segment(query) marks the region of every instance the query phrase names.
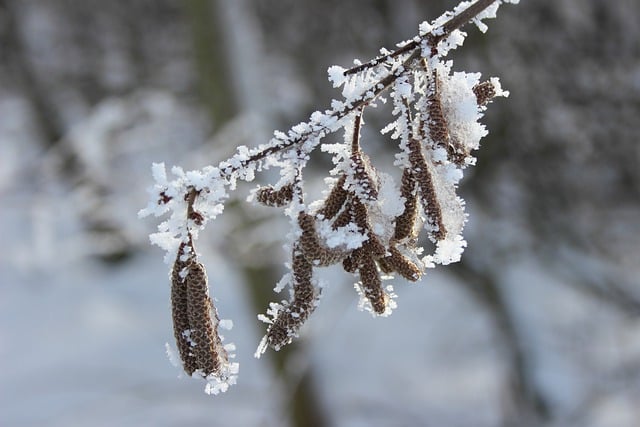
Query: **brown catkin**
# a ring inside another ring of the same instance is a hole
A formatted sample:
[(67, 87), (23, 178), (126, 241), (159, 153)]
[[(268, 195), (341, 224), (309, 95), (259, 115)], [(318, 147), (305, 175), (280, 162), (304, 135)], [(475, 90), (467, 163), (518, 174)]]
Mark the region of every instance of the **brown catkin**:
[(368, 235), (368, 239), (364, 242), (362, 247), (357, 250), (363, 252), (366, 256), (370, 256), (374, 259), (380, 258), (386, 253), (386, 249), (377, 236), (372, 232), (369, 220), (369, 214), (366, 205), (356, 198), (353, 199), (353, 215), (355, 224), (359, 227), (360, 231)]
[(439, 93), (435, 92), (428, 98), (427, 105), (428, 119), (427, 123), (431, 139), (438, 145), (446, 148), (449, 144), (450, 137), (448, 129), (448, 124), (444, 114), (440, 98)]
[(396, 218), (395, 223), (394, 238), (397, 240), (402, 240), (408, 237), (412, 236), (417, 217), (417, 210), (416, 187), (417, 183), (413, 174), (409, 168), (403, 170), (401, 182), (401, 196), (405, 199), (404, 206), (404, 211)]
[(296, 336), (299, 329), (315, 309), (317, 297), (316, 291), (312, 283), (313, 266), (305, 257), (297, 246), (293, 250), (292, 268), (293, 282), (293, 298), (291, 302), (278, 313), (276, 318), (270, 326), (267, 332), (267, 344), (276, 350), (289, 343)]
[(272, 207), (279, 207), (287, 205), (293, 199), (293, 184), (290, 183), (277, 190), (270, 186), (261, 187), (261, 188), (257, 190), (256, 197), (257, 200), (264, 205)]
[(366, 207), (358, 198), (354, 198), (352, 202), (353, 219), (355, 223), (359, 228), (360, 232), (364, 233), (369, 231), (370, 229), (368, 222), (368, 212)]
[(328, 266), (342, 261), (349, 253), (342, 250), (329, 248), (324, 245), (320, 240), (315, 227), (315, 220), (314, 216), (305, 212), (300, 212), (298, 219), (298, 223), (302, 231), (300, 239), (300, 248), (305, 257), (316, 266)]
[(487, 104), (491, 99), (495, 97), (496, 93), (495, 86), (489, 81), (485, 81), (475, 85), (472, 89), (475, 95), (479, 106), (483, 106)]
[(334, 230), (341, 227), (344, 227), (353, 222), (353, 211), (351, 201), (347, 201), (342, 212), (337, 216), (332, 224), (332, 227)]
[(334, 185), (330, 193), (325, 200), (321, 208), (317, 213), (327, 219), (334, 218), (338, 213), (346, 201), (348, 194), (347, 190), (344, 189), (344, 185), (346, 180), (346, 175), (342, 175)]
[(434, 69), (433, 76), (433, 90), (427, 101), (427, 110), (428, 116), (427, 123), (430, 137), (434, 143), (438, 146), (445, 148), (448, 160), (457, 165), (463, 165), (469, 154), (467, 149), (458, 141), (451, 137), (449, 130), (449, 125), (445, 115), (440, 97), (440, 92), (438, 87), (439, 83), (438, 76)]
[(387, 305), (387, 297), (383, 289), (381, 278), (373, 258), (369, 257), (365, 257), (361, 260), (361, 264), (358, 270), (364, 295), (369, 301), (375, 313), (382, 314), (385, 312)]
[(419, 267), (400, 252), (397, 248), (393, 246), (389, 248), (390, 255), (378, 261), (380, 266), (380, 261), (384, 261), (392, 270), (397, 272), (406, 279), (410, 281), (416, 281), (420, 279), (422, 275), (422, 271)]
[(364, 160), (363, 153), (359, 152), (351, 155), (351, 166), (353, 173), (355, 184), (359, 189), (360, 195), (369, 201), (377, 200), (378, 196), (378, 191), (374, 181), (367, 171), (367, 166), (368, 160)]
[(218, 319), (212, 319), (212, 311), (217, 315), (209, 297), (206, 272), (202, 264), (194, 260), (189, 267), (189, 271), (185, 279), (187, 286), (188, 317), (191, 331), (189, 337), (192, 343), (191, 350), (195, 357), (198, 369), (206, 376), (212, 374), (218, 374), (221, 370), (221, 358), (227, 358), (220, 352), (224, 349), (217, 329)]
[(197, 368), (197, 363), (195, 357), (191, 351), (191, 346), (189, 341), (185, 335), (190, 333), (190, 327), (188, 314), (187, 289), (187, 285), (180, 274), (185, 268), (188, 268), (189, 260), (185, 261), (181, 261), (186, 244), (182, 243), (179, 248), (177, 257), (171, 273), (171, 298), (172, 314), (174, 333), (179, 354), (182, 361), (185, 372), (190, 376)]
[(441, 207), (437, 199), (432, 177), (424, 157), (421, 151), (420, 141), (411, 138), (408, 145), (410, 151), (409, 158), (414, 173), (417, 181), (422, 203), (430, 225), (434, 230), (430, 233), (430, 237), (437, 241), (442, 240), (446, 237), (446, 230), (443, 223)]
[(219, 375), (223, 364), (227, 362), (228, 357), (217, 330), (217, 326), (219, 322), (217, 311), (213, 305), (209, 296), (207, 275), (204, 266), (197, 260), (193, 246), (190, 238), (188, 243), (182, 243), (179, 248), (177, 257), (173, 267), (171, 275), (172, 287), (171, 291), (172, 313), (174, 328), (174, 334), (185, 372), (190, 375), (198, 371), (205, 377), (211, 374)]
[(389, 263), (387, 259), (389, 257), (384, 257), (376, 260), (376, 262), (378, 266), (383, 273), (388, 274), (393, 273), (395, 270), (393, 266)]
[(342, 263), (343, 269), (347, 272), (351, 273), (355, 273), (357, 271), (359, 263), (358, 252), (359, 254), (359, 249), (353, 251), (349, 256), (344, 259)]

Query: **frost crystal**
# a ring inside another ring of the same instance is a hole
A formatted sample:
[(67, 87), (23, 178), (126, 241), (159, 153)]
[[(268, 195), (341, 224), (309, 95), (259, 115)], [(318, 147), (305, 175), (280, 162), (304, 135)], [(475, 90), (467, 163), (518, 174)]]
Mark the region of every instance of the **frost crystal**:
[[(269, 347), (278, 350), (298, 336), (300, 329), (319, 303), (321, 288), (315, 270), (335, 263), (356, 277), (355, 287), (360, 297), (359, 307), (377, 316), (388, 316), (396, 306), (393, 287), (382, 283), (398, 275), (409, 281), (419, 281), (427, 269), (459, 261), (467, 244), (462, 235), (467, 218), (464, 201), (457, 196), (457, 188), (466, 168), (476, 163), (472, 154), (488, 131), (479, 121), (493, 97), (508, 95), (496, 77), (482, 82), (479, 73), (454, 72), (452, 62), (444, 57), (463, 44), (467, 34), (460, 29), (472, 21), (482, 32), (488, 30), (484, 20), (494, 18), (501, 3), (519, 3), (515, 0), (464, 1), (432, 22), (420, 24), (418, 35), (397, 45), (397, 50), (380, 49), (380, 56), (368, 62), (354, 61), (355, 66), (349, 69), (338, 66), (328, 67), (328, 77), (334, 88), (341, 88), (342, 99), (332, 100), (330, 109), (313, 112), (308, 121), (297, 124), (286, 132), (276, 131), (269, 142), (255, 147), (240, 146), (232, 157), (201, 170), (187, 171), (175, 166), (168, 177), (164, 164), (152, 165), (154, 184), (149, 190), (152, 199), (139, 216), (166, 216), (149, 240), (167, 251), (166, 262), (174, 262), (172, 273), (172, 302), (175, 336), (183, 367), (188, 374), (205, 380), (208, 395), (223, 392), (237, 380), (238, 364), (230, 362), (236, 346), (225, 344), (217, 329), (232, 329), (231, 320), (220, 320), (209, 294), (204, 266), (198, 261), (194, 243), (209, 221), (221, 214), (230, 191), (235, 190), (239, 181), (254, 181), (256, 173), (272, 168), (280, 169), (277, 183), (254, 189), (248, 199), (265, 205), (282, 208), (292, 227), (286, 247), (291, 257), (285, 273), (274, 289), (279, 292), (289, 287), (290, 299), (269, 305), (266, 314), (257, 317), (268, 326), (255, 354), (258, 358)], [(397, 142), (394, 165), (398, 168), (399, 182), (390, 174), (380, 172), (366, 151), (361, 129), (365, 124), (363, 113), (384, 95), (392, 102), (392, 118), (381, 132)], [(303, 173), (313, 151), (318, 148), (332, 157), (333, 166), (326, 181), (327, 189), (320, 200), (307, 201)], [(436, 245), (433, 253), (424, 255), (425, 249), (418, 245), (421, 232)], [(337, 131), (345, 132), (342, 142), (323, 145), (322, 138)]]

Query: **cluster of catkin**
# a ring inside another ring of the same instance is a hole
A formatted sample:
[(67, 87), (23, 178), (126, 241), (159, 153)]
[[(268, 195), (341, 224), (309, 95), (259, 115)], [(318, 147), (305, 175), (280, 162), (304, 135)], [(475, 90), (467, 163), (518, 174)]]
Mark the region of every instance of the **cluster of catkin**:
[[(381, 228), (394, 230), (390, 236), (379, 235), (374, 231), (372, 215), (379, 197), (380, 185), (378, 173), (359, 145), (362, 109), (355, 113), (351, 139), (351, 151), (347, 169), (341, 172), (320, 207), (311, 211), (307, 208), (300, 210), (297, 217), (298, 236), (292, 247), (291, 273), (292, 299), (271, 310), (272, 319), (268, 320), (269, 327), (257, 355), (268, 346), (276, 350), (289, 343), (297, 336), (299, 329), (316, 307), (320, 291), (313, 283), (313, 269), (340, 263), (345, 271), (358, 276), (356, 287), (368, 303), (373, 314), (383, 315), (390, 310), (391, 297), (383, 285), (383, 275), (397, 274), (410, 281), (417, 281), (422, 277), (425, 267), (418, 256), (422, 250), (417, 244), (422, 219), (426, 219), (429, 239), (436, 243), (448, 235), (442, 220), (443, 214), (434, 186), (433, 178), (423, 152), (427, 143), (446, 150), (448, 161), (463, 167), (470, 155), (463, 144), (451, 137), (438, 88), (438, 76), (433, 72), (425, 117), (418, 121), (408, 116), (407, 123), (418, 123), (416, 131), (410, 131), (407, 145), (408, 163), (402, 170), (400, 192), (405, 205), (402, 213), (392, 218)], [(366, 237), (361, 245), (350, 250), (344, 246), (330, 247), (318, 231), (320, 221), (329, 221), (333, 230), (350, 226)], [(287, 207), (301, 191), (295, 181), (276, 189), (271, 186), (260, 187), (254, 197), (261, 204), (273, 207)], [(487, 81), (473, 87), (478, 105), (485, 105), (496, 93), (492, 83)]]
[[(269, 325), (255, 355), (259, 357), (268, 347), (278, 350), (292, 341), (318, 304), (321, 287), (315, 273), (318, 268), (337, 264), (356, 277), (355, 287), (360, 295), (360, 306), (379, 316), (388, 315), (395, 306), (393, 288), (383, 285), (384, 280), (397, 274), (409, 281), (419, 281), (427, 268), (459, 261), (466, 242), (461, 235), (467, 218), (463, 201), (455, 194), (464, 169), (476, 162), (471, 154), (487, 131), (479, 121), (490, 99), (507, 95), (496, 78), (480, 83), (478, 74), (451, 72), (452, 62), (443, 60), (449, 52), (462, 44), (466, 35), (460, 28), (473, 21), (483, 33), (488, 28), (481, 20), (493, 18), (502, 3), (515, 3), (519, 0), (465, 0), (431, 23), (421, 23), (418, 35), (391, 52), (382, 49), (380, 56), (347, 70), (338, 66), (329, 67), (329, 78), (335, 88), (342, 87), (343, 100), (333, 100), (329, 109), (312, 113), (308, 122), (297, 124), (286, 133), (277, 131), (269, 142), (252, 148), (237, 146), (237, 153), (216, 165), (194, 172), (172, 167), (173, 179), (168, 179), (164, 163), (153, 164), (154, 183), (150, 204), (140, 212), (140, 216), (171, 214), (151, 236), (151, 241), (171, 253), (179, 246), (171, 274), (171, 297), (175, 337), (185, 373), (208, 380), (206, 392), (216, 394), (235, 382), (238, 363), (230, 363), (232, 344), (225, 345), (217, 329), (231, 322), (221, 322), (209, 294), (206, 271), (198, 259), (194, 244), (198, 232), (223, 211), (224, 202), (239, 181), (253, 181), (255, 173), (273, 167), (281, 168), (278, 184), (257, 188), (254, 199), (263, 205), (283, 208), (292, 223), (289, 269), (276, 289), (290, 285), (291, 298), (268, 306), (267, 315), (257, 316)], [(396, 178), (378, 170), (361, 147), (360, 138), (363, 111), (378, 101), (386, 102), (385, 91), (393, 102), (393, 120), (381, 131), (399, 140), (399, 152), (395, 154)], [(335, 156), (325, 199), (305, 204), (302, 172), (316, 147)], [(344, 144), (321, 144), (322, 138), (344, 128)], [(434, 251), (425, 251), (421, 231), (434, 245)]]

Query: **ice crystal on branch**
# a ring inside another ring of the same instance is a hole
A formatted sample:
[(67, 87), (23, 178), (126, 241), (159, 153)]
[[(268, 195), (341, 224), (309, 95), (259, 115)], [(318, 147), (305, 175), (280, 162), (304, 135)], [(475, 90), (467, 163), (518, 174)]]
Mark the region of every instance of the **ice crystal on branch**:
[[(396, 274), (410, 281), (420, 280), (427, 268), (459, 261), (466, 244), (462, 234), (467, 217), (464, 201), (457, 196), (457, 187), (465, 169), (476, 163), (472, 154), (487, 131), (479, 121), (491, 99), (508, 95), (495, 77), (481, 83), (479, 73), (453, 72), (451, 60), (444, 60), (450, 51), (462, 45), (467, 34), (460, 29), (471, 21), (484, 33), (487, 27), (483, 20), (495, 17), (501, 3), (517, 3), (517, 0), (464, 1), (432, 22), (420, 24), (418, 36), (399, 44), (395, 51), (381, 50), (381, 56), (348, 69), (333, 65), (327, 71), (334, 88), (341, 88), (342, 100), (333, 100), (330, 109), (312, 114), (309, 120), (293, 126), (287, 133), (277, 131), (268, 143), (252, 148), (238, 146), (236, 154), (214, 166), (187, 172), (178, 167), (172, 168), (173, 179), (168, 178), (163, 164), (153, 164), (154, 187), (150, 189), (151, 202), (139, 215), (169, 216), (151, 236), (151, 241), (167, 251), (166, 261), (175, 260), (172, 271), (172, 299), (175, 339), (185, 372), (208, 380), (207, 391), (217, 393), (236, 381), (237, 365), (228, 361), (231, 345), (223, 346), (217, 328), (222, 325), (208, 292), (207, 275), (195, 252), (194, 242), (207, 223), (223, 212), (224, 203), (239, 180), (252, 181), (258, 171), (279, 167), (280, 178), (276, 184), (258, 187), (249, 198), (267, 206), (283, 208), (291, 223), (289, 269), (276, 288), (291, 287), (291, 300), (271, 304), (266, 314), (258, 317), (269, 325), (256, 353), (257, 358), (269, 347), (277, 350), (291, 342), (319, 303), (320, 287), (314, 273), (317, 268), (338, 264), (357, 278), (354, 285), (361, 298), (360, 306), (375, 315), (388, 316), (396, 305), (392, 286), (383, 282)], [(399, 168), (400, 184), (392, 176), (378, 171), (368, 158), (366, 142), (361, 137), (365, 111), (385, 91), (393, 103), (392, 120), (382, 131), (398, 142), (394, 165)], [(333, 165), (323, 200), (306, 201), (303, 172), (312, 152), (318, 148), (332, 155)], [(343, 129), (344, 143), (320, 144), (324, 136)], [(422, 233), (435, 244), (435, 252), (426, 254), (418, 239)]]

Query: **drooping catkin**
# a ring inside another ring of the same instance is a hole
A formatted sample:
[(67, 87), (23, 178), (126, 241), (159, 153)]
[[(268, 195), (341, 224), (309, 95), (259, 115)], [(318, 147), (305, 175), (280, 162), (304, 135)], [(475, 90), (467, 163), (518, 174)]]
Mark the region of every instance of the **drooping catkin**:
[(431, 95), (428, 97), (427, 104), (428, 119), (427, 123), (429, 130), (431, 139), (438, 145), (445, 147), (449, 145), (450, 138), (447, 121), (445, 117), (440, 96), (440, 92), (438, 86), (438, 79), (436, 71), (434, 70), (432, 83), (433, 87)]
[(387, 309), (388, 297), (384, 291), (380, 274), (376, 265), (376, 261), (382, 258), (386, 252), (385, 246), (381, 243), (379, 239), (372, 231), (369, 221), (369, 214), (366, 206), (358, 197), (353, 197), (351, 209), (353, 220), (358, 227), (360, 232), (365, 234), (369, 237), (361, 246), (350, 253), (343, 261), (343, 267), (347, 272), (354, 273), (357, 271), (360, 278), (359, 286), (365, 298), (369, 301), (374, 312), (378, 314), (383, 314)]
[(429, 233), (429, 237), (437, 241), (442, 240), (446, 237), (446, 230), (443, 222), (441, 206), (437, 199), (432, 177), (428, 166), (421, 150), (420, 142), (415, 139), (410, 139), (408, 145), (410, 151), (409, 158), (414, 173), (417, 181), (420, 192), (420, 198), (429, 224), (432, 228)]
[(475, 85), (472, 89), (475, 95), (479, 106), (484, 106), (492, 99), (496, 96), (496, 89), (494, 85), (491, 81), (485, 81)]
[(397, 240), (402, 240), (409, 237), (413, 234), (418, 212), (417, 207), (416, 188), (417, 184), (414, 175), (410, 169), (407, 168), (403, 170), (401, 181), (401, 195), (404, 199), (404, 211), (397, 217), (395, 221), (394, 238)]
[(427, 101), (427, 110), (428, 116), (427, 123), (431, 140), (438, 146), (442, 147), (446, 150), (448, 160), (457, 165), (465, 165), (465, 159), (470, 155), (462, 143), (451, 136), (449, 129), (449, 124), (446, 118), (441, 99), (440, 84), (437, 72), (434, 68), (432, 75), (432, 92)]
[(355, 186), (358, 190), (358, 194), (366, 200), (371, 201), (377, 200), (378, 196), (378, 190), (376, 187), (376, 183), (367, 170), (370, 169), (368, 158), (362, 152), (358, 152), (351, 155), (351, 168), (353, 172), (353, 177)]
[(348, 194), (347, 190), (344, 187), (346, 179), (346, 175), (342, 175), (334, 185), (330, 193), (325, 200), (321, 208), (318, 212), (318, 215), (322, 215), (326, 219), (331, 219), (336, 216), (346, 201)]
[(361, 282), (361, 287), (364, 295), (370, 302), (374, 312), (378, 314), (382, 314), (386, 311), (388, 298), (382, 286), (380, 274), (372, 257), (363, 257), (361, 260), (361, 264), (358, 270)]
[(410, 281), (416, 281), (420, 279), (422, 275), (422, 270), (413, 262), (399, 251), (394, 245), (389, 248), (390, 255), (380, 259), (378, 263), (384, 271), (383, 264), (385, 268), (388, 268), (400, 274), (401, 276)]
[(349, 273), (354, 273), (357, 271), (358, 267), (359, 260), (358, 256), (359, 250), (355, 250), (348, 256), (343, 260), (342, 265), (344, 270)]
[(369, 214), (366, 205), (356, 198), (353, 200), (353, 213), (354, 221), (362, 233), (366, 234), (369, 238), (363, 243), (362, 247), (355, 250), (369, 255), (374, 259), (382, 257), (386, 252), (385, 246), (381, 243), (379, 238), (373, 232), (369, 220)]
[(351, 202), (347, 201), (342, 212), (336, 217), (332, 224), (332, 228), (335, 230), (341, 227), (344, 227), (353, 222), (353, 211)]
[(187, 285), (187, 291), (188, 312), (190, 328), (190, 338), (192, 345), (191, 351), (194, 355), (198, 368), (205, 377), (211, 374), (219, 374), (221, 370), (221, 362), (226, 361), (227, 357), (220, 337), (217, 330), (218, 324), (217, 312), (213, 306), (209, 295), (206, 271), (201, 263), (195, 261), (190, 265), (185, 281)]
[(190, 376), (197, 368), (197, 363), (194, 355), (191, 351), (191, 346), (189, 336), (191, 332), (188, 313), (188, 306), (187, 285), (183, 274), (187, 271), (189, 263), (189, 259), (183, 261), (183, 258), (190, 258), (192, 254), (185, 254), (186, 247), (190, 252), (190, 248), (186, 243), (182, 243), (179, 248), (177, 257), (172, 269), (171, 276), (171, 299), (174, 334), (179, 354), (182, 361), (185, 372)]
[(393, 266), (388, 262), (387, 257), (384, 257), (377, 260), (376, 261), (377, 264), (381, 271), (385, 274), (390, 274), (394, 272), (395, 270)]
[(315, 309), (317, 300), (317, 292), (312, 283), (313, 270), (313, 266), (306, 258), (298, 247), (294, 247), (292, 258), (293, 294), (293, 299), (284, 307), (278, 312), (276, 317), (268, 329), (266, 339), (269, 346), (276, 350), (289, 343), (297, 334), (300, 328), (310, 315)]
[(181, 243), (171, 275), (172, 283), (171, 297), (174, 334), (185, 372), (190, 375), (197, 371), (205, 378), (212, 374), (217, 376), (222, 374), (222, 364), (228, 364), (228, 356), (217, 330), (219, 321), (217, 310), (213, 305), (209, 296), (207, 275), (204, 266), (198, 261), (190, 239), (189, 243)]
[(294, 191), (293, 190), (293, 184), (290, 183), (277, 190), (272, 186), (265, 186), (258, 189), (256, 193), (256, 200), (266, 206), (275, 207), (281, 207), (286, 205), (292, 200)]
[(305, 212), (300, 212), (298, 219), (298, 223), (302, 231), (300, 239), (300, 248), (302, 253), (307, 260), (316, 266), (328, 266), (342, 261), (349, 253), (345, 251), (337, 248), (329, 248), (320, 240), (315, 227), (315, 220), (314, 216)]

